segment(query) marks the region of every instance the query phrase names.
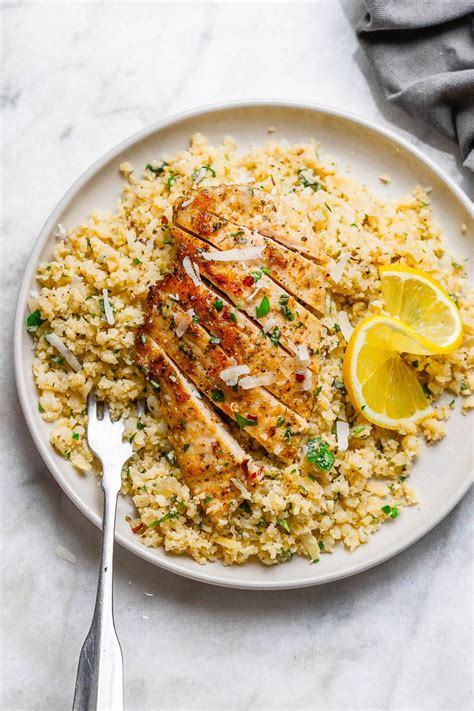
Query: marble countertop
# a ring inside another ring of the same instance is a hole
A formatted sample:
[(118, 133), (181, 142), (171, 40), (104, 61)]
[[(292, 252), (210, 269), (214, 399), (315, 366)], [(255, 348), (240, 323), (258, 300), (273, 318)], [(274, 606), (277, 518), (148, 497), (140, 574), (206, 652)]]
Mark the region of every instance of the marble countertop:
[[(166, 115), (204, 104), (238, 98), (279, 98), (312, 101), (346, 109), (397, 130), (420, 147), (467, 190), (469, 175), (462, 171), (455, 147), (383, 102), (358, 47), (352, 27), (363, 11), (360, 0), (330, 0), (301, 3), (187, 3), (3, 2), (0, 6), (3, 78), (0, 99), (3, 142), (2, 179), (3, 354), (1, 363), (3, 486), (2, 710), (57, 711), (71, 707), (78, 654), (90, 622), (96, 585), (99, 533), (63, 494), (36, 453), (17, 403), (12, 368), (12, 318), (20, 279), (29, 252), (43, 222), (69, 185), (99, 156), (127, 136)], [(116, 553), (116, 620), (125, 658), (126, 709), (140, 711), (160, 709), (295, 709), (467, 711), (472, 705), (472, 490), (445, 521), (412, 548), (376, 569), (324, 587), (266, 594), (214, 588), (177, 577), (151, 566), (119, 548)], [(75, 565), (54, 554), (59, 543), (76, 555)]]

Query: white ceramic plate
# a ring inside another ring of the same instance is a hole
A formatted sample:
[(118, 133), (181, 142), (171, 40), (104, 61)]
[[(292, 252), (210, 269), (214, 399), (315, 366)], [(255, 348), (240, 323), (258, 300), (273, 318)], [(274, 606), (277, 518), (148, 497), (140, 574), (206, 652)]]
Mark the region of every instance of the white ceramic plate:
[[(448, 247), (463, 257), (472, 257), (472, 247), (460, 233), (460, 223), (469, 223), (470, 204), (464, 193), (438, 168), (411, 145), (394, 134), (347, 113), (323, 107), (280, 102), (251, 102), (206, 108), (165, 120), (131, 137), (101, 158), (70, 188), (44, 225), (28, 261), (19, 295), (15, 329), (15, 362), (17, 385), (21, 403), (32, 436), (46, 464), (67, 495), (96, 525), (100, 526), (101, 494), (97, 479), (92, 476), (79, 476), (69, 463), (55, 453), (48, 440), (50, 426), (43, 421), (37, 410), (37, 395), (31, 371), (33, 358), (31, 338), (24, 328), (28, 291), (35, 288), (35, 274), (38, 263), (49, 260), (55, 243), (54, 232), (58, 221), (69, 228), (84, 220), (94, 208), (112, 209), (124, 183), (117, 167), (125, 159), (140, 169), (151, 160), (184, 147), (192, 134), (199, 131), (216, 144), (227, 134), (234, 136), (242, 150), (252, 143), (261, 143), (268, 139), (268, 126), (277, 127), (276, 137), (294, 142), (315, 138), (322, 143), (322, 152), (334, 155), (341, 168), (349, 164), (353, 176), (383, 196), (398, 196), (409, 191), (417, 184), (433, 186), (434, 216), (443, 229)], [(419, 495), (420, 505), (404, 511), (396, 523), (385, 525), (367, 545), (350, 554), (341, 549), (312, 566), (307, 560), (296, 558), (284, 565), (267, 567), (257, 563), (228, 567), (216, 562), (202, 566), (185, 557), (168, 556), (163, 550), (143, 547), (131, 532), (124, 515), (131, 512), (131, 503), (121, 497), (118, 507), (116, 536), (119, 543), (151, 563), (187, 577), (223, 586), (259, 589), (280, 589), (325, 583), (365, 570), (395, 555), (416, 541), (442, 520), (466, 492), (471, 481), (470, 421), (456, 412), (448, 424), (448, 437), (434, 447), (424, 447), (412, 475), (412, 483)], [(387, 187), (377, 177), (385, 172), (393, 179)]]

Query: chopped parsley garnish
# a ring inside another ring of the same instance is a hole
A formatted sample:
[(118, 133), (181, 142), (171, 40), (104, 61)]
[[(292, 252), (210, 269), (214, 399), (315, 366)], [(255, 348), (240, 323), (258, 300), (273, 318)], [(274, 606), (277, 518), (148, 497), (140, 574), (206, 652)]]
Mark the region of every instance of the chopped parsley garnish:
[(322, 386), (318, 386), (315, 391), (315, 395), (316, 397), (320, 394), (322, 390)]
[(154, 380), (150, 380), (150, 384), (155, 391), (160, 391), (160, 384), (156, 381)]
[(222, 310), (223, 306), (223, 301), (219, 299), (216, 299), (213, 304), (214, 308), (219, 312)]
[(461, 392), (467, 390), (468, 388), (468, 387), (465, 383), (461, 383), (460, 388), (460, 390)]
[(132, 265), (140, 265), (142, 263), (140, 259), (136, 257), (137, 258), (134, 258), (132, 263), (134, 264)]
[(343, 393), (345, 393), (346, 389), (343, 382), (335, 378), (332, 385), (335, 388)]
[(147, 345), (146, 344), (148, 340), (147, 336), (143, 333), (141, 333), (140, 336), (140, 340), (143, 345)]
[(389, 505), (384, 505), (381, 509), (386, 515), (392, 517), (390, 518), (395, 519), (398, 515), (399, 511), (397, 507), (392, 507)]
[(251, 274), (255, 282), (258, 282), (262, 277), (263, 272), (258, 270), (256, 271), (252, 271)]
[(144, 430), (145, 426), (144, 423), (139, 420), (138, 419), (136, 426), (138, 430)]
[(264, 266), (260, 268), (262, 269), (261, 270), (264, 274), (269, 275), (271, 274), (271, 272), (269, 268), (265, 266)]
[(192, 317), (192, 321), (197, 324), (201, 323), (199, 318), (195, 313)]
[(207, 504), (213, 500), (213, 497), (209, 496), (206, 496), (204, 500), (203, 501), (204, 504)]
[(167, 185), (170, 190), (172, 186), (173, 185), (176, 183), (176, 174), (172, 173), (171, 173), (167, 180)]
[(433, 396), (433, 394), (429, 387), (427, 383), (423, 382), (422, 385), (422, 387), (423, 391), (427, 398), (432, 398)]
[(354, 435), (358, 435), (363, 432), (366, 428), (366, 425), (362, 425), (357, 427), (356, 427), (352, 430), (352, 434)]
[(283, 416), (279, 416), (277, 420), (276, 427), (278, 427), (278, 428), (283, 426), (285, 422), (285, 420)]
[(229, 318), (232, 322), (237, 323), (237, 317), (235, 313), (230, 311)]
[(277, 520), (277, 525), (281, 527), (282, 529), (288, 533), (290, 533), (290, 526), (288, 520), (289, 519), (279, 518)]
[(260, 318), (268, 314), (270, 310), (270, 303), (268, 298), (267, 295), (264, 295), (261, 302), (256, 308), (256, 318)]
[(63, 357), (59, 356), (53, 356), (51, 360), (58, 365), (62, 365), (61, 366), (65, 364), (65, 361)]
[(146, 169), (152, 172), (157, 176), (161, 175), (169, 164), (165, 161), (163, 161), (160, 166), (154, 166), (150, 164), (146, 164)]
[(279, 344), (280, 339), (281, 335), (281, 330), (278, 325), (273, 330), (270, 335), (270, 339), (274, 346), (278, 346)]
[(244, 230), (240, 229), (230, 234), (231, 237), (238, 237), (244, 234)]
[(240, 428), (242, 429), (248, 426), (256, 426), (258, 422), (257, 419), (249, 419), (243, 416), (238, 413), (235, 413), (235, 419)]
[(292, 439), (290, 438), (299, 434), (299, 431), (293, 431), (292, 432), (291, 427), (288, 426), (285, 431), (284, 433), (284, 437), (285, 441), (289, 442)]
[(339, 333), (341, 330), (340, 326), (338, 325), (340, 324), (335, 323), (334, 326), (334, 331), (337, 333)]
[(214, 402), (224, 402), (225, 400), (224, 392), (220, 389), (216, 389), (211, 391), (211, 397)]
[(311, 169), (305, 169), (298, 171), (298, 183), (306, 187), (310, 187), (314, 192), (318, 191), (320, 187), (320, 183)]
[(240, 506), (240, 508), (244, 511), (249, 514), (253, 513), (252, 512), (250, 505), (248, 501), (244, 500)]
[(323, 540), (318, 540), (318, 545), (321, 552), (323, 552), (325, 549), (325, 545)]
[(183, 451), (186, 452), (188, 451), (190, 447), (190, 443), (185, 443), (183, 446)]
[(26, 325), (27, 331), (31, 332), (35, 332), (39, 326), (40, 326), (46, 321), (41, 316), (39, 309), (32, 312), (27, 316), (26, 321)]
[(40, 413), (44, 413), (45, 411), (41, 404), (42, 403), (38, 403), (38, 410)]
[(279, 299), (279, 303), (280, 309), (282, 313), (286, 319), (291, 321), (295, 320), (295, 316), (292, 311), (288, 308), (287, 304), (289, 299), (289, 295), (282, 294)]
[(329, 449), (328, 443), (322, 440), (320, 436), (308, 440), (306, 457), (308, 461), (314, 464), (322, 471), (328, 472), (332, 467), (335, 461), (335, 456)]
[(180, 514), (176, 511), (171, 511), (169, 512), (159, 519), (152, 522), (149, 526), (149, 528), (153, 528), (162, 523), (168, 520), (177, 518)]
[(78, 441), (79, 439), (79, 433), (75, 432), (73, 432), (72, 437), (72, 438), (74, 441)]
[(215, 336), (211, 336), (209, 342), (213, 345), (215, 345), (221, 343), (221, 339), (219, 337)]
[(329, 206), (327, 202), (324, 203), (324, 204), (328, 211), (331, 212), (332, 212), (332, 208)]
[(414, 368), (418, 368), (419, 366), (419, 361), (417, 360), (415, 360), (411, 362), (411, 364)]
[(192, 172), (192, 179), (194, 183), (198, 184), (206, 177), (206, 173), (209, 172), (212, 177), (216, 177), (216, 172), (212, 166), (208, 165), (204, 165)]

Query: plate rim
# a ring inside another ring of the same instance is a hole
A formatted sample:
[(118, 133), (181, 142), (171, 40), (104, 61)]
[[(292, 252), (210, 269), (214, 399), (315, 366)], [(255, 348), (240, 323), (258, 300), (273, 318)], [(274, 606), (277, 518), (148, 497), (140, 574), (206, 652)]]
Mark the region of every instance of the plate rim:
[[(300, 109), (348, 120), (360, 127), (366, 128), (402, 147), (427, 166), (445, 184), (469, 212), (471, 206), (468, 196), (451, 177), (420, 149), (391, 129), (379, 126), (373, 121), (335, 107), (314, 103), (284, 100), (250, 99), (243, 101), (227, 101), (205, 105), (168, 116), (143, 128), (116, 144), (90, 165), (72, 184), (57, 203), (43, 225), (28, 256), (18, 293), (14, 324), (14, 368), (16, 388), (24, 418), (31, 436), (45, 464), (63, 491), (79, 510), (100, 529), (101, 519), (80, 497), (60, 470), (53, 458), (50, 443), (43, 440), (34, 421), (21, 355), (21, 338), (23, 334), (23, 317), (30, 283), (37, 266), (38, 256), (47, 241), (60, 213), (88, 181), (101, 169), (121, 153), (154, 133), (186, 120), (231, 109), (250, 109), (261, 108)], [(396, 542), (387, 548), (385, 553), (367, 561), (354, 563), (346, 567), (344, 571), (328, 573), (313, 580), (307, 578), (284, 581), (235, 579), (231, 581), (218, 575), (211, 562), (203, 566), (196, 563), (196, 570), (183, 569), (180, 564), (181, 558), (171, 556), (160, 559), (150, 556), (148, 548), (115, 531), (115, 540), (124, 548), (150, 563), (178, 575), (201, 582), (228, 588), (255, 590), (285, 590), (320, 585), (343, 579), (362, 572), (381, 564), (405, 550), (427, 534), (446, 517), (465, 495), (471, 486), (471, 481), (468, 476), (445, 502), (436, 515), (400, 543)]]

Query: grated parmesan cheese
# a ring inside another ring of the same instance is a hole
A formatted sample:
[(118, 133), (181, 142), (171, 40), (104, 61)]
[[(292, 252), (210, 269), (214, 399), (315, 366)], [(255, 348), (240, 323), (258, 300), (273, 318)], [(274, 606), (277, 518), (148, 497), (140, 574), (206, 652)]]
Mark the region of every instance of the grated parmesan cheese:
[(341, 420), (336, 420), (336, 434), (338, 445), (338, 449), (342, 452), (348, 450), (349, 438), (349, 424)]
[(354, 331), (354, 327), (351, 324), (347, 315), (346, 311), (340, 311), (338, 317), (338, 323), (340, 327), (342, 335), (348, 343)]
[(182, 262), (184, 270), (193, 282), (196, 287), (200, 285), (201, 281), (199, 272), (196, 266), (190, 260), (189, 256), (185, 256)]
[(45, 336), (46, 340), (62, 355), (69, 364), (76, 372), (82, 369), (82, 367), (80, 363), (72, 352), (55, 333), (50, 333)]
[(109, 325), (115, 325), (115, 320), (113, 310), (109, 300), (108, 291), (107, 289), (103, 289), (102, 292), (103, 296), (103, 300), (104, 310), (106, 320)]
[(276, 375), (269, 372), (254, 376), (247, 375), (239, 380), (239, 386), (246, 390), (251, 389), (256, 387), (265, 386), (269, 385), (274, 382)]
[(265, 248), (264, 244), (257, 246), (238, 249), (233, 249), (221, 251), (207, 252), (202, 252), (201, 256), (208, 261), (219, 261), (223, 262), (242, 261), (250, 261), (261, 257)]
[(237, 384), (240, 376), (249, 374), (250, 371), (248, 366), (244, 365), (233, 365), (221, 371), (219, 375), (225, 384), (231, 387)]
[(344, 271), (351, 257), (351, 252), (341, 254), (339, 259), (336, 263), (334, 259), (328, 269), (329, 276), (335, 284), (338, 284), (341, 280)]

